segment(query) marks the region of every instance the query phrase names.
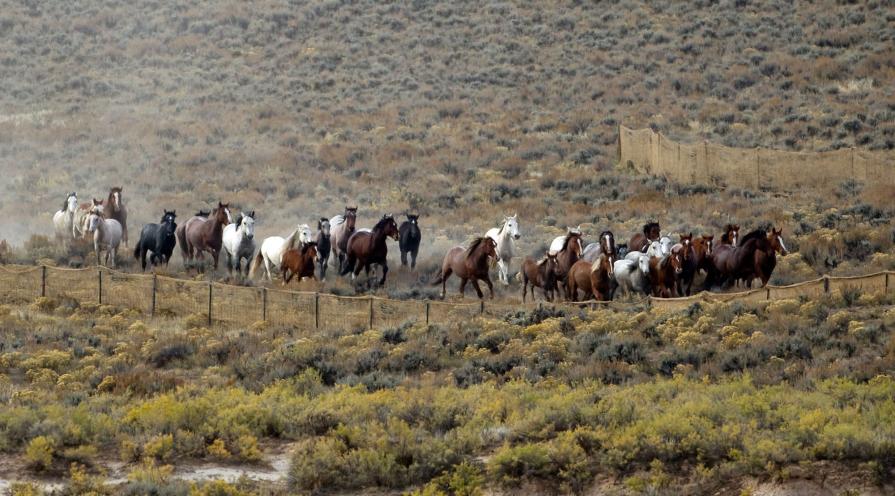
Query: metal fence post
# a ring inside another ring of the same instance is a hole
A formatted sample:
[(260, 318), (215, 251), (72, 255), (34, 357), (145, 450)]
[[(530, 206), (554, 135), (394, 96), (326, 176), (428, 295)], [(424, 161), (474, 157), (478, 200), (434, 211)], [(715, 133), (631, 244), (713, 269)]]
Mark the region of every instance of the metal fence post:
[(262, 320), (267, 322), (268, 308), (268, 292), (266, 287), (262, 287)]
[(213, 297), (212, 293), (213, 283), (209, 281), (208, 286), (208, 300), (207, 317), (207, 321), (209, 328), (212, 324), (212, 309)]
[(98, 304), (102, 305), (103, 303), (102, 295), (103, 291), (103, 284), (102, 269), (98, 267), (97, 269), (98, 275)]
[(156, 312), (157, 284), (157, 274), (153, 273), (152, 282), (151, 304), (150, 313), (150, 317), (154, 317)]
[(42, 270), (41, 287), (41, 292), (40, 296), (42, 297), (46, 297), (47, 277), (47, 268), (46, 264), (41, 266)]
[(315, 324), (315, 328), (319, 329), (320, 324), (319, 313), (319, 292), (315, 292), (314, 295), (314, 310)]
[(374, 308), (373, 310), (374, 297), (371, 295), (369, 298), (369, 329), (373, 329), (374, 317)]

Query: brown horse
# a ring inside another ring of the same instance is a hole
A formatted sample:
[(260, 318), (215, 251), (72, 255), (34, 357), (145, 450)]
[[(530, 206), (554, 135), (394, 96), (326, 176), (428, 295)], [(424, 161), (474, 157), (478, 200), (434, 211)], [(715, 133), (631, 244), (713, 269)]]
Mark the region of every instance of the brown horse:
[(650, 242), (658, 240), (661, 236), (659, 223), (655, 222), (649, 222), (643, 226), (642, 233), (638, 233), (632, 236), (628, 244), (629, 251), (636, 251), (645, 252), (649, 246)]
[(678, 295), (682, 296), (691, 294), (693, 281), (698, 270), (698, 261), (692, 232), (685, 235), (680, 235), (680, 239), (678, 244), (674, 245), (672, 252), (676, 248), (681, 254), (682, 271), (676, 282), (676, 290)]
[(715, 284), (721, 285), (722, 289), (730, 287), (736, 281), (758, 272), (756, 268), (756, 252), (761, 251), (766, 253), (771, 249), (768, 237), (763, 231), (757, 230), (747, 235), (739, 246), (725, 244), (715, 247), (714, 253), (711, 259), (710, 269), (705, 284), (706, 290), (710, 290)]
[(386, 240), (390, 237), (397, 241), (399, 236), (398, 227), (392, 215), (384, 215), (380, 221), (369, 231), (363, 230), (354, 232), (348, 240), (346, 247), (347, 260), (340, 274), (346, 276), (350, 271), (354, 280), (363, 268), (369, 278), (371, 264), (382, 265), (383, 271), (379, 286), (384, 285), (388, 271), (387, 258), (387, 247)]
[(582, 244), (581, 240), (582, 234), (580, 231), (569, 231), (561, 248), (556, 254), (557, 263), (555, 271), (557, 281), (562, 287), (566, 295), (569, 293), (567, 284), (568, 274), (574, 264), (581, 258), (582, 248)]
[(316, 281), (315, 270), (317, 257), (318, 255), (316, 242), (312, 241), (301, 244), (300, 249), (291, 249), (286, 251), (283, 255), (281, 263), (283, 282), (284, 286), (288, 284), (294, 276), (298, 276), (299, 283), (304, 278), (309, 277)]
[(612, 300), (614, 263), (611, 257), (604, 254), (600, 255), (593, 264), (585, 260), (580, 260), (574, 264), (568, 275), (568, 291), (567, 296), (570, 301), (577, 301), (578, 290), (584, 291), (585, 297), (591, 293), (596, 301), (607, 301)]
[(523, 286), (523, 304), (526, 300), (528, 284), (532, 287), (531, 293), (534, 299), (534, 287), (541, 288), (547, 301), (553, 301), (557, 287), (555, 270), (558, 262), (557, 261), (556, 255), (547, 254), (541, 261), (536, 261), (528, 256), (524, 261), (520, 273), (522, 278)]
[(479, 279), (485, 281), (490, 291), (490, 299), (494, 298), (493, 285), (489, 276), (489, 259), (497, 259), (496, 242), (488, 236), (475, 239), (468, 248), (457, 246), (449, 250), (444, 258), (441, 270), (438, 277), (432, 285), (442, 284), (441, 298), (444, 299), (446, 294), (446, 281), (453, 273), (461, 278), (459, 291), (462, 299), (467, 282), (471, 281), (474, 288), (480, 300), (484, 297), (483, 293), (478, 283)]
[(212, 211), (210, 218), (192, 217), (176, 229), (176, 234), (181, 250), (183, 259), (185, 264), (195, 258), (202, 261), (205, 251), (210, 252), (214, 261), (213, 268), (217, 271), (220, 252), (222, 246), (223, 230), (232, 220), (228, 204), (219, 202), (218, 207)]
[(649, 264), (650, 282), (654, 296), (667, 298), (672, 297), (676, 286), (677, 279), (680, 275), (683, 267), (682, 256), (682, 251), (679, 244), (672, 248), (671, 253), (662, 257), (655, 257), (651, 258)]
[(333, 259), (337, 266), (338, 272), (342, 274), (347, 254), (347, 243), (356, 230), (356, 225), (357, 207), (350, 207), (346, 206), (344, 214), (335, 216), (329, 219), (330, 227), (330, 240)]
[(693, 240), (693, 246), (696, 259), (697, 270), (708, 271), (709, 259), (712, 255), (714, 250), (714, 235), (703, 234), (702, 236)]
[(740, 226), (735, 224), (727, 224), (721, 237), (721, 245), (728, 245), (737, 246), (739, 243), (739, 236)]
[(120, 223), (122, 230), (122, 240), (127, 247), (128, 245), (127, 222), (127, 210), (123, 201), (122, 194), (122, 186), (112, 187), (110, 191), (104, 207), (103, 216), (106, 219), (114, 219)]
[[(758, 278), (762, 280), (761, 288), (766, 286), (776, 266), (776, 255), (784, 256), (789, 254), (782, 237), (782, 228), (778, 230), (772, 227), (771, 231), (766, 233), (768, 244), (766, 247), (755, 252), (755, 258), (753, 267), (745, 271), (742, 277), (747, 288), (751, 288), (754, 279)], [(744, 244), (751, 236), (760, 236), (762, 231), (754, 231), (741, 239)]]

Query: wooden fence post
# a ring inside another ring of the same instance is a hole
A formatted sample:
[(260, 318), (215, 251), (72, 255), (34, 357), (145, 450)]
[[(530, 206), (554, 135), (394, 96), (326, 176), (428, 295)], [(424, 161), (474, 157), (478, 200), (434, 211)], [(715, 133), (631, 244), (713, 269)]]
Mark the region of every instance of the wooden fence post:
[(314, 306), (315, 328), (319, 329), (320, 324), (319, 313), (319, 292), (314, 292)]
[(374, 297), (371, 295), (369, 298), (369, 329), (373, 329), (374, 315)]
[(484, 314), (485, 308), (485, 302), (484, 300), (480, 300), (480, 315)]
[(208, 286), (208, 298), (207, 319), (207, 323), (210, 328), (212, 324), (212, 309), (213, 297), (212, 293), (213, 283), (209, 281)]
[(46, 297), (47, 275), (47, 267), (46, 265), (42, 265), (41, 292), (40, 297)]
[(157, 284), (157, 274), (153, 273), (152, 282), (151, 304), (150, 313), (150, 317), (154, 317), (156, 312)]
[(425, 323), (428, 325), (430, 321), (430, 304), (429, 300), (425, 300)]
[(102, 294), (103, 292), (103, 285), (102, 268), (97, 267), (98, 277), (98, 304), (101, 305), (103, 304)]
[(887, 271), (885, 274), (885, 292), (888, 292), (890, 287), (890, 275)]
[(266, 287), (262, 287), (262, 320), (267, 322), (268, 310), (268, 292)]
[(830, 289), (829, 276), (825, 275), (824, 277), (823, 275), (824, 291), (825, 293), (829, 293)]

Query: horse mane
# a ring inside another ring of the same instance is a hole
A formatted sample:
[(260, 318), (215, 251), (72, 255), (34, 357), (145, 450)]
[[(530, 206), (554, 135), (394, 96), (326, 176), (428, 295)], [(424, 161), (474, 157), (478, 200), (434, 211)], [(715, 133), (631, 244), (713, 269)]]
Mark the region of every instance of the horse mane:
[(658, 228), (659, 224), (656, 222), (649, 222), (645, 224), (644, 224), (642, 228), (643, 232), (644, 235), (648, 237), (650, 230), (654, 227)]
[(767, 240), (767, 233), (760, 229), (756, 229), (747, 234), (741, 238), (739, 242), (739, 246), (744, 246), (746, 242), (752, 239), (761, 240)]
[(467, 249), (467, 253), (466, 257), (468, 261), (471, 257), (479, 247), (481, 243), (490, 238), (486, 237), (478, 237), (472, 241)]
[(244, 217), (242, 212), (240, 212), (237, 216), (234, 222), (236, 230), (240, 227)]
[(302, 256), (306, 255), (308, 249), (312, 246), (316, 248), (317, 244), (316, 241), (311, 241), (303, 243), (302, 243), (300, 252)]
[(393, 218), (390, 216), (385, 216), (379, 220), (372, 229), (371, 231), (376, 230), (382, 230), (389, 221), (393, 221)]
[(575, 233), (570, 233), (566, 235), (564, 240), (563, 245), (560, 251), (562, 251), (566, 249), (571, 238), (576, 236), (580, 238), (580, 233), (574, 232)]

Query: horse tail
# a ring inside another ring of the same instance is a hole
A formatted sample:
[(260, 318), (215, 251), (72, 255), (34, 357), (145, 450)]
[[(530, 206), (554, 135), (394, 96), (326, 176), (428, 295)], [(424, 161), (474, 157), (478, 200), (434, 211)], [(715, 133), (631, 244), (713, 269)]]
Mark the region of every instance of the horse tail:
[(442, 283), (444, 279), (444, 272), (443, 270), (439, 270), (436, 277), (433, 281), (430, 282), (431, 286), (436, 286)]
[(175, 233), (178, 245), (180, 246), (182, 255), (184, 261), (186, 261), (188, 256), (188, 247), (186, 241), (186, 225), (189, 223), (187, 222), (176, 228)]
[(354, 267), (356, 262), (356, 258), (354, 254), (349, 251), (347, 255), (347, 259), (343, 265), (340, 275), (342, 276), (346, 275), (354, 270)]
[(263, 263), (263, 256), (260, 250), (259, 250), (258, 254), (254, 257), (251, 263), (249, 271), (249, 276), (248, 274), (249, 279), (253, 279), (256, 271), (258, 267)]
[(134, 251), (134, 258), (138, 260), (140, 259), (141, 253), (141, 248), (142, 242), (138, 241), (135, 246)]
[(519, 270), (521, 271), (517, 272), (514, 278), (518, 281), (516, 282), (528, 282), (523, 280), (527, 278), (524, 278), (524, 270)]

